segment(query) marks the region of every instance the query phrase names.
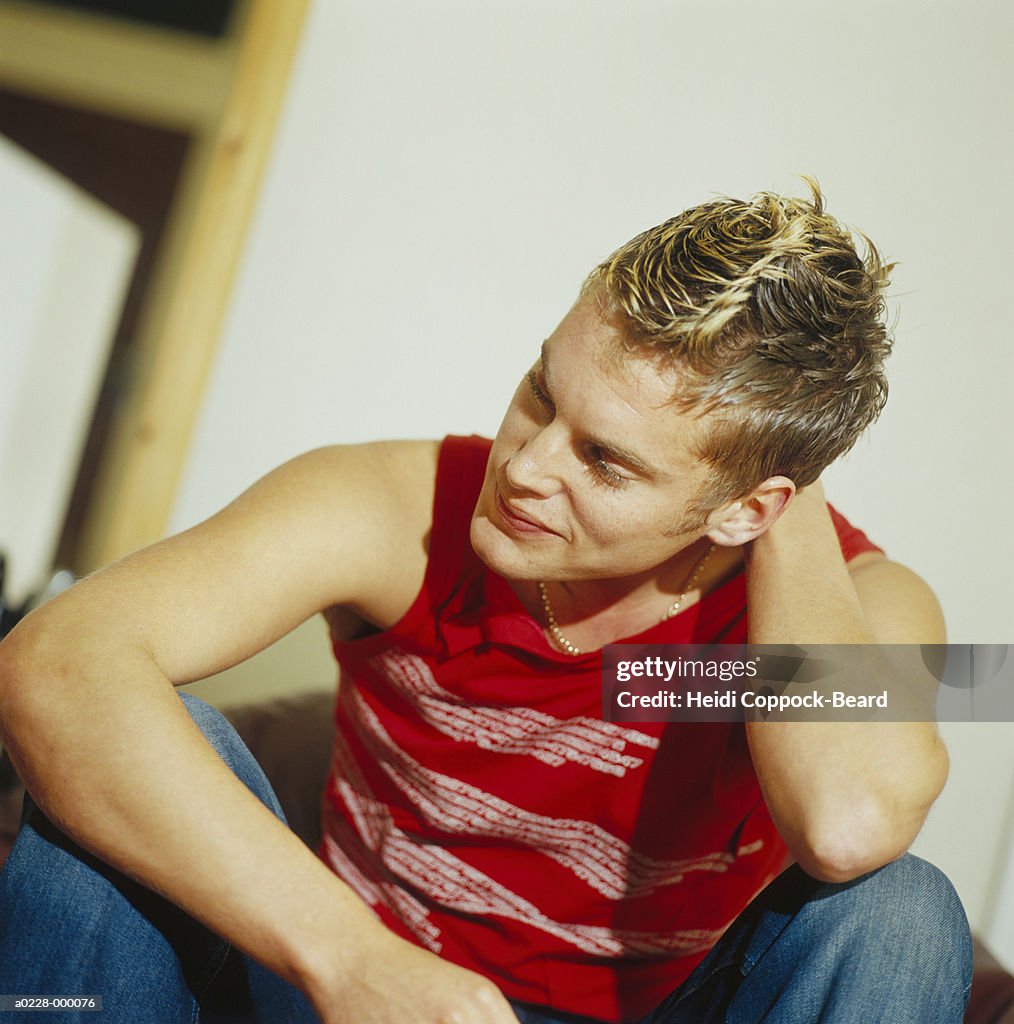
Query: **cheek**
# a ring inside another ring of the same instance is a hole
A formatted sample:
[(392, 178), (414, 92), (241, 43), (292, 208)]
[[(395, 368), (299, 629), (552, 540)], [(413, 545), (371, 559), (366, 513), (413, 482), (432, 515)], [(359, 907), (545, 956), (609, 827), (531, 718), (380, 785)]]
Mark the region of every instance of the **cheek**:
[(580, 488), (572, 489), (570, 493), (571, 507), (585, 534), (602, 546), (629, 548), (638, 545), (644, 536), (650, 536), (652, 532), (645, 520), (644, 510), (624, 498), (623, 494), (585, 479)]
[(685, 531), (680, 529), (679, 516), (666, 510), (665, 502), (656, 497), (647, 498), (639, 495), (628, 495), (624, 492), (601, 493), (605, 487), (592, 487), (590, 492), (572, 496), (572, 506), (585, 534), (601, 546), (608, 546), (612, 551), (642, 552), (669, 551), (677, 541), (683, 540)]

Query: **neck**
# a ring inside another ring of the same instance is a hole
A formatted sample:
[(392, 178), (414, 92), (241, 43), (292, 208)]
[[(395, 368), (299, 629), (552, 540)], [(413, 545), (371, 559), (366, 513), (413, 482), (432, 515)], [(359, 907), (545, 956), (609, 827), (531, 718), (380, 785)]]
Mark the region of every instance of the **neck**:
[[(660, 622), (673, 603), (686, 591), (680, 605), (681, 612), (735, 571), (742, 562), (740, 549), (716, 548), (691, 589), (686, 590), (689, 578), (711, 545), (703, 538), (684, 549), (663, 565), (643, 573), (618, 578), (557, 581), (545, 581), (558, 625), (569, 640), (584, 650), (591, 650), (641, 632)], [(525, 581), (513, 584), (515, 591), (535, 620), (545, 625), (546, 616), (536, 582)]]

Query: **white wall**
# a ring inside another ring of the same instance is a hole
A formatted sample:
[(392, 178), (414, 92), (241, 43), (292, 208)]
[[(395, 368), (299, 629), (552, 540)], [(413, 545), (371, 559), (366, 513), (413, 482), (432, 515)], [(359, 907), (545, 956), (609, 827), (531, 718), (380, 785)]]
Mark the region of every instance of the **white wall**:
[(7, 575), (0, 583), (4, 597), (13, 608), (43, 589), (49, 578), (85, 440), (140, 243), (140, 233), (132, 223), (5, 137), (0, 135), (0, 549), (7, 557)]
[[(899, 266), (895, 289), (899, 313), (891, 404), (870, 440), (828, 478), (831, 498), (898, 558), (918, 568), (940, 592), (954, 641), (1002, 642), (1012, 623), (1011, 446), (1006, 396), (1014, 364), (1008, 326), (1010, 240), (1014, 235), (1014, 158), (1008, 122), (1014, 70), (1008, 54), (1014, 7), (996, 2), (894, 2), (811, 0), (628, 0), (513, 0), (507, 3), (318, 0), (314, 7), (173, 522), (178, 529), (208, 514), (273, 465), (303, 449), (335, 441), (493, 430), (517, 378), (567, 307), (590, 265), (641, 228), (714, 194), (800, 189), (796, 173), (816, 174), (836, 215), (866, 231)], [(952, 782), (918, 847), (953, 876), (976, 923), (987, 928), (1006, 850), (1002, 827), (1012, 799), (1014, 726), (947, 730), (954, 763)], [(992, 937), (1014, 963), (1014, 935), (1000, 935)]]

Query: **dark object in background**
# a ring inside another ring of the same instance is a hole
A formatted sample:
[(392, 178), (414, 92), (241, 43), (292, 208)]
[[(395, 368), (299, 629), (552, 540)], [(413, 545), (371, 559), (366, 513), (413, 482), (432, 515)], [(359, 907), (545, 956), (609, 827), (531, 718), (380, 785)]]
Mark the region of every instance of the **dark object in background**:
[(6, 556), (0, 551), (0, 641), (7, 635), (28, 612), (65, 590), (75, 582), (74, 574), (62, 569), (54, 571), (41, 589), (28, 595), (21, 603), (16, 605), (8, 603), (5, 591), (6, 569)]
[(76, 9), (217, 37), (225, 34), (232, 11), (236, 5), (234, 0), (43, 0), (48, 4)]
[(966, 1024), (1014, 1024), (1014, 978), (992, 955), (989, 950), (976, 940), (974, 946), (974, 971), (971, 995), (965, 1019)]
[(0, 639), (7, 635), (24, 613), (24, 608), (8, 607), (5, 595), (6, 563), (6, 557), (0, 552)]
[(4, 595), (4, 586), (6, 570), (6, 561), (3, 555), (0, 553), (0, 640), (10, 630), (7, 624), (8, 614), (6, 602)]

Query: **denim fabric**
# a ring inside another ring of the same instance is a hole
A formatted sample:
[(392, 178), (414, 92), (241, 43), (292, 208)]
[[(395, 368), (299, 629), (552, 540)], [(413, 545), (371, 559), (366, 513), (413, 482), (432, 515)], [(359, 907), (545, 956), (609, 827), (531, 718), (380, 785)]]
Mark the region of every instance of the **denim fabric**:
[[(934, 866), (911, 854), (875, 872), (843, 884), (820, 883), (792, 866), (749, 904), (695, 972), (640, 1024), (871, 1024), (961, 1024), (971, 985), (972, 961), (971, 939), (964, 911), (950, 881)], [(599, 1024), (593, 1020), (557, 1015), (550, 1010), (518, 1005), (514, 1009), (522, 1024)]]
[(796, 1024), (801, 1021), (844, 1024), (961, 1024), (972, 983), (972, 947), (967, 918), (951, 883), (936, 867), (917, 857), (909, 854), (877, 871), (844, 884), (818, 883), (795, 866), (787, 870), (749, 906), (689, 979), (647, 1019), (643, 1024), (695, 1024), (713, 1021), (728, 1024)]
[[(318, 1018), (300, 991), (243, 955), (178, 908), (83, 851), (57, 829), (27, 799), (22, 828), (0, 876), (0, 995), (101, 995), (102, 1012), (42, 1013), (40, 1020), (94, 1024), (189, 1024), (196, 1021), (271, 1024), (313, 1024)], [(213, 708), (189, 694), (180, 694), (189, 713), (234, 773), (279, 817), (285, 819), (264, 774), (231, 725)]]
[[(909, 854), (878, 871), (840, 886), (817, 882), (795, 867), (785, 872), (750, 904), (688, 980), (641, 1023), (657, 1024), (960, 1024), (971, 983), (971, 942), (964, 912), (950, 882), (935, 867)], [(40, 1019), (89, 1024), (183, 1024), (200, 1020), (209, 1024), (312, 1024), (318, 1019), (303, 995), (174, 907), (78, 848), (27, 802), (22, 830), (0, 877), (0, 995), (100, 995), (103, 1012), (46, 1014)], [(226, 719), (199, 699), (181, 695), (188, 711), (233, 772), (281, 818), (282, 812), (259, 766)], [(520, 1024), (594, 1024), (598, 1022), (515, 1003)]]

